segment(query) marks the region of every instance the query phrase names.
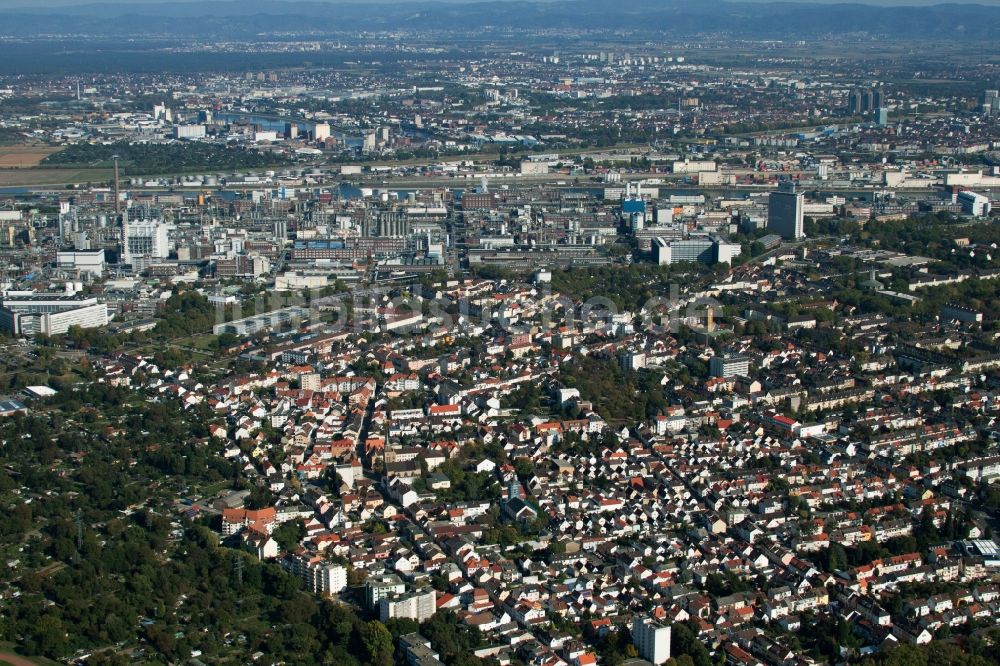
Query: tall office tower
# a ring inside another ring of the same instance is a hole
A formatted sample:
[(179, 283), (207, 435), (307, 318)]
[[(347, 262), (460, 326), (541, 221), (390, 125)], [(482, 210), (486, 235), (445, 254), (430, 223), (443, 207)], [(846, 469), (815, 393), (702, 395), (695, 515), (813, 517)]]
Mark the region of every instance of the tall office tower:
[(848, 108), (851, 114), (861, 114), (862, 96), (861, 91), (855, 90), (849, 94), (848, 101)]
[(804, 195), (798, 192), (794, 183), (788, 182), (781, 185), (778, 191), (770, 193), (768, 203), (768, 213), (767, 230), (780, 235), (786, 239), (799, 239), (804, 237)]
[(1000, 114), (1000, 94), (995, 88), (991, 90), (985, 90), (982, 99), (982, 112), (988, 115), (996, 115)]
[(873, 92), (873, 109), (877, 110), (878, 109), (885, 107), (885, 95), (883, 89), (875, 89)]
[(641, 657), (651, 662), (655, 666), (659, 666), (669, 660), (671, 655), (671, 628), (646, 618), (637, 617), (633, 620), (632, 635), (633, 643)]
[(872, 90), (869, 89), (862, 92), (862, 99), (861, 112), (863, 113), (872, 111), (875, 107), (874, 106), (874, 94)]

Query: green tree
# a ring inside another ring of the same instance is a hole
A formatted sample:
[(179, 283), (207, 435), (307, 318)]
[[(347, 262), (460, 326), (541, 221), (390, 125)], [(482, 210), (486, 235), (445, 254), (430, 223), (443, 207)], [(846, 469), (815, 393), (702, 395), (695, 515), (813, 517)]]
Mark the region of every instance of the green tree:
[(393, 656), (393, 642), (392, 635), (385, 625), (376, 620), (367, 623), (362, 633), (363, 643), (371, 664), (378, 666), (392, 664)]

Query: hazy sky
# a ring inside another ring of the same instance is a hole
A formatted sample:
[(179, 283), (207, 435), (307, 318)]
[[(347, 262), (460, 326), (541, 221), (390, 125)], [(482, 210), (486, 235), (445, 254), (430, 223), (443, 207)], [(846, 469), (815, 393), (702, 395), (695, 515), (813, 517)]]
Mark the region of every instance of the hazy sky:
[[(946, 4), (950, 3), (1000, 6), (1000, 0), (784, 0), (791, 2), (803, 2), (817, 4), (832, 4), (850, 2), (887, 6), (905, 5), (903, 6)], [(124, 4), (137, 4), (167, 2), (171, 0), (0, 0), (0, 9), (9, 8), (51, 7), (71, 5), (103, 3)], [(498, 0), (435, 0), (441, 2), (495, 2)], [(364, 0), (313, 0), (321, 2), (358, 2)], [(731, 0), (739, 2), (773, 2), (782, 0)], [(527, 0), (534, 1), (557, 2), (561, 0)], [(379, 2), (401, 1), (403, 0), (373, 0)], [(179, 2), (187, 2), (193, 0), (173, 0)]]

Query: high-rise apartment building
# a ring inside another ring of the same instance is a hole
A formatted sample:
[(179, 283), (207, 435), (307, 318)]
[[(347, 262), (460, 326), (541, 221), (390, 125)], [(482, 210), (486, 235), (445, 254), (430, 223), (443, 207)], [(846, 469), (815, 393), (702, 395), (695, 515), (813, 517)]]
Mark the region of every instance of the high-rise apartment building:
[(436, 592), (432, 587), (424, 590), (418, 590), (382, 598), (379, 602), (379, 615), (382, 623), (392, 618), (411, 619), (421, 623), (432, 617), (436, 611)]
[(749, 357), (733, 355), (715, 356), (710, 359), (710, 371), (712, 376), (724, 378), (749, 375), (750, 361)]
[(641, 657), (658, 666), (669, 660), (671, 655), (671, 628), (646, 618), (636, 617), (633, 622), (632, 633), (633, 642)]
[(785, 239), (796, 240), (804, 237), (804, 195), (798, 192), (794, 183), (784, 183), (777, 191), (770, 193), (768, 201), (768, 213), (767, 230), (780, 235)]

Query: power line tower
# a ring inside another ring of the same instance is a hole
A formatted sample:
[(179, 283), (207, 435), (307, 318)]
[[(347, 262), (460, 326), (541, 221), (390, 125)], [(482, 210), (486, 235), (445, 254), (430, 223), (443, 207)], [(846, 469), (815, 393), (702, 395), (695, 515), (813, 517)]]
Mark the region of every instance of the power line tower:
[(82, 511), (78, 509), (75, 516), (76, 532), (76, 545), (78, 553), (82, 551), (83, 533)]
[(238, 587), (242, 587), (243, 583), (243, 559), (239, 553), (234, 553), (234, 558), (233, 562), (234, 570), (234, 574), (236, 578)]

